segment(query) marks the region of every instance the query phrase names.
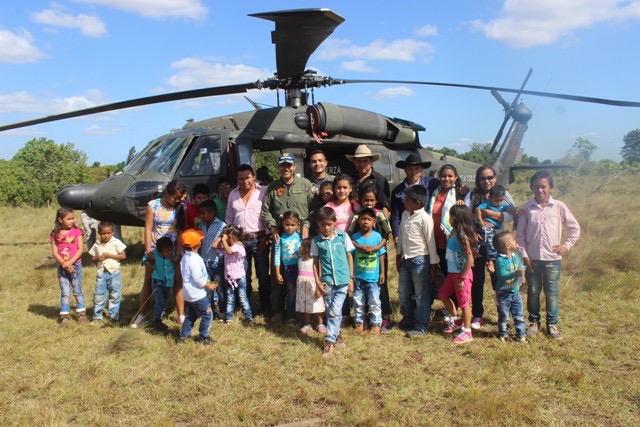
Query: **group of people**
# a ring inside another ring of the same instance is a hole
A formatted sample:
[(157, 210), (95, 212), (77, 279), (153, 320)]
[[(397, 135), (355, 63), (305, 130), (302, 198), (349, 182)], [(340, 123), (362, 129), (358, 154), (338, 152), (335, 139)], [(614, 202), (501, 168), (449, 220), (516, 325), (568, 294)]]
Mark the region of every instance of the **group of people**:
[[(391, 329), (391, 306), (389, 296), (387, 246), (395, 245), (402, 329), (412, 338), (426, 334), (435, 297), (445, 304), (443, 333), (459, 331), (452, 340), (459, 345), (473, 340), (472, 330), (483, 327), (485, 270), (489, 271), (497, 299), (499, 338), (507, 340), (509, 314), (513, 316), (517, 341), (540, 330), (540, 292), (544, 289), (547, 313), (546, 324), (548, 336), (558, 339), (558, 288), (561, 258), (577, 240), (581, 229), (566, 205), (552, 198), (553, 177), (546, 171), (536, 172), (530, 182), (534, 198), (518, 209), (506, 189), (496, 184), (496, 172), (489, 166), (479, 167), (473, 192), (463, 185), (454, 165), (442, 165), (435, 178), (422, 174), (432, 165), (413, 154), (396, 164), (407, 176), (391, 193), (387, 180), (372, 167), (379, 157), (362, 144), (347, 159), (353, 162), (358, 176), (326, 174), (327, 156), (319, 149), (307, 156), (312, 174), (308, 179), (297, 175), (294, 155), (283, 152), (278, 161), (279, 178), (265, 186), (260, 184), (251, 165), (239, 166), (235, 184), (227, 178), (217, 180), (219, 197), (212, 200), (206, 184), (195, 185), (187, 202), (188, 188), (178, 180), (169, 183), (160, 198), (148, 202), (145, 220), (145, 273), (139, 309), (130, 326), (139, 327), (147, 321), (151, 296), (155, 297), (151, 326), (164, 332), (169, 328), (162, 322), (172, 289), (181, 329), (178, 340), (185, 341), (191, 334), (194, 323), (200, 318), (198, 342), (210, 343), (210, 326), (214, 317), (227, 324), (233, 322), (237, 301), (247, 324), (253, 324), (256, 310), (271, 321), (284, 320), (305, 335), (315, 329), (325, 335), (323, 354), (330, 357), (335, 348), (345, 347), (340, 327), (353, 315), (353, 333), (378, 335)], [(82, 232), (76, 227), (73, 209), (59, 209), (51, 236), (53, 254), (59, 264), (58, 273), (61, 290), (60, 324), (68, 323), (71, 291), (75, 295), (77, 321), (86, 321), (80, 257), (83, 250)], [(121, 287), (119, 264), (125, 257), (125, 245), (114, 236), (114, 225), (105, 220), (98, 224), (98, 238), (89, 251), (97, 265), (93, 322), (101, 322), (108, 299), (109, 322), (118, 323)], [(526, 281), (530, 326), (526, 328), (519, 288)], [(258, 281), (258, 305), (251, 307), (253, 267)], [(504, 230), (503, 224), (518, 219), (516, 236)], [(569, 232), (562, 238), (563, 224)]]

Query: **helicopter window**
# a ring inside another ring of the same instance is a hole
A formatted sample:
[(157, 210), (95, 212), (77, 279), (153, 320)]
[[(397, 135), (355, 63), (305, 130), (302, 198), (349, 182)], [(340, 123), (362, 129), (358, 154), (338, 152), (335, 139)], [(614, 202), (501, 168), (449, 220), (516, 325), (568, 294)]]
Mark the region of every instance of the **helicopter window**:
[(181, 174), (183, 176), (216, 175), (220, 173), (221, 163), (220, 135), (211, 135), (201, 137), (197, 140), (195, 145), (191, 151), (185, 165), (182, 169)]
[(390, 155), (388, 151), (376, 150), (374, 148), (373, 152), (381, 156), (379, 160), (374, 163), (374, 169), (379, 173), (385, 177), (390, 184), (394, 182), (394, 166)]
[(148, 165), (145, 169), (159, 172), (167, 175), (171, 173), (176, 163), (180, 158), (181, 150), (186, 138), (170, 138), (165, 140), (164, 140), (157, 150), (152, 153)]
[(154, 140), (149, 143), (130, 163), (126, 165), (124, 170), (129, 173), (133, 173), (141, 171), (144, 164), (146, 164), (149, 158), (150, 154), (154, 152), (161, 143), (161, 140)]

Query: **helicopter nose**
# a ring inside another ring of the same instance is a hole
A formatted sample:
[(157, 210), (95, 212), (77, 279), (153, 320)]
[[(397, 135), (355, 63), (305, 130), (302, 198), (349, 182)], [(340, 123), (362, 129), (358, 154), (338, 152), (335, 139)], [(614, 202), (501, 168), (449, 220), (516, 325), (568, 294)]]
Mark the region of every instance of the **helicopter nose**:
[(97, 187), (97, 184), (71, 184), (65, 186), (60, 189), (57, 195), (58, 203), (63, 206), (79, 210), (85, 209), (89, 207), (93, 196)]

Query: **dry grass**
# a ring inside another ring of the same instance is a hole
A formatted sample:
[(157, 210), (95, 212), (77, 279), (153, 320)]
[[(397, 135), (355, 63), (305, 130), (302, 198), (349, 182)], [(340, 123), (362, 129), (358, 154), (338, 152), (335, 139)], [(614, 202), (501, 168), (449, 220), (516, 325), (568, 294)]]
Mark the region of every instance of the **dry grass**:
[[(0, 354), (4, 365), (0, 373), (0, 410), (7, 425), (274, 425), (308, 420), (310, 425), (640, 425), (640, 384), (637, 373), (640, 363), (640, 343), (636, 324), (640, 316), (640, 250), (634, 246), (640, 224), (637, 214), (640, 203), (633, 180), (627, 177), (612, 190), (591, 196), (589, 181), (572, 186), (557, 198), (566, 201), (583, 227), (583, 237), (564, 263), (561, 290), (561, 324), (566, 339), (557, 342), (538, 335), (527, 345), (500, 342), (495, 338), (497, 317), (487, 290), (488, 324), (465, 347), (454, 347), (436, 323), (425, 339), (410, 341), (395, 329), (388, 337), (346, 336), (348, 347), (326, 362), (320, 358), (321, 336), (302, 336), (284, 327), (270, 327), (260, 318), (258, 328), (213, 325), (214, 346), (206, 348), (191, 342), (178, 347), (170, 337), (139, 330), (73, 324), (68, 329), (57, 328), (59, 293), (47, 238), (54, 214), (53, 210), (0, 209), (0, 224), (4, 231), (0, 246), (4, 269), (0, 283)], [(123, 267), (124, 297), (121, 316), (126, 322), (135, 314), (143, 270), (132, 257)], [(85, 297), (91, 302), (94, 267), (85, 261)], [(125, 228), (126, 241), (133, 250), (142, 237), (140, 229)], [(528, 196), (525, 190), (513, 188), (520, 203)], [(174, 335), (178, 329), (172, 312), (169, 322)], [(392, 283), (392, 299), (397, 306), (397, 294)]]

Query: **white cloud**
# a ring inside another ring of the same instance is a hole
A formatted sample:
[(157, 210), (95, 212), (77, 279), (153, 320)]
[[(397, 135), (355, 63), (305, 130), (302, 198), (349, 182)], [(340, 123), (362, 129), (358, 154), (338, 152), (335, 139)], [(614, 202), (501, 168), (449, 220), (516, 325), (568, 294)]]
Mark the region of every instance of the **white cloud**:
[(245, 83), (251, 82), (272, 77), (274, 73), (267, 69), (261, 69), (241, 64), (224, 64), (217, 62), (213, 63), (201, 58), (185, 58), (170, 64), (176, 73), (168, 79), (167, 83), (175, 89), (180, 90), (185, 90), (206, 87), (211, 87)]
[(345, 58), (369, 60), (387, 60), (407, 62), (413, 62), (419, 59), (428, 59), (435, 51), (434, 47), (429, 43), (412, 39), (400, 39), (389, 42), (382, 40), (375, 40), (366, 46), (359, 46), (351, 44), (350, 40), (344, 39), (331, 39), (324, 42), (318, 54), (318, 60), (332, 60), (341, 58)]
[(45, 56), (33, 43), (33, 39), (30, 33), (25, 30), (19, 30), (16, 32), (0, 29), (0, 63), (9, 63), (14, 64), (35, 62)]
[(366, 61), (358, 59), (360, 60), (346, 61), (342, 62), (340, 65), (341, 70), (345, 71), (366, 72), (373, 72), (377, 70), (368, 65)]
[(414, 34), (419, 37), (432, 37), (438, 35), (438, 31), (437, 26), (429, 24), (414, 30)]
[(640, 19), (640, 0), (577, 0), (567, 1), (545, 0), (506, 0), (499, 17), (488, 22), (478, 20), (472, 21), (470, 25), (472, 30), (484, 33), (487, 38), (497, 40), (509, 46), (516, 48), (526, 48), (571, 40), (575, 37), (574, 31), (589, 27), (600, 22)]
[(116, 127), (104, 127), (97, 125), (91, 125), (84, 130), (84, 134), (88, 135), (97, 136), (103, 136), (112, 135), (120, 133), (123, 129)]
[(88, 108), (104, 104), (107, 102), (100, 91), (94, 89), (88, 91), (81, 95), (51, 99), (34, 95), (24, 91), (6, 94), (0, 94), (0, 113), (22, 113), (45, 114), (49, 115), (56, 114)]
[(115, 9), (137, 14), (145, 17), (154, 19), (177, 18), (183, 18), (197, 20), (201, 20), (207, 17), (208, 10), (201, 0), (74, 0), (78, 2), (108, 7)]
[(56, 27), (78, 29), (84, 35), (88, 37), (101, 37), (107, 34), (106, 26), (100, 18), (94, 15), (89, 15), (81, 14), (76, 16), (56, 10), (49, 9), (33, 13), (31, 18), (34, 22), (51, 26)]
[(409, 88), (404, 86), (398, 86), (400, 87), (395, 87), (383, 89), (376, 92), (373, 96), (374, 99), (384, 99), (395, 98), (403, 96), (414, 96), (415, 92)]

